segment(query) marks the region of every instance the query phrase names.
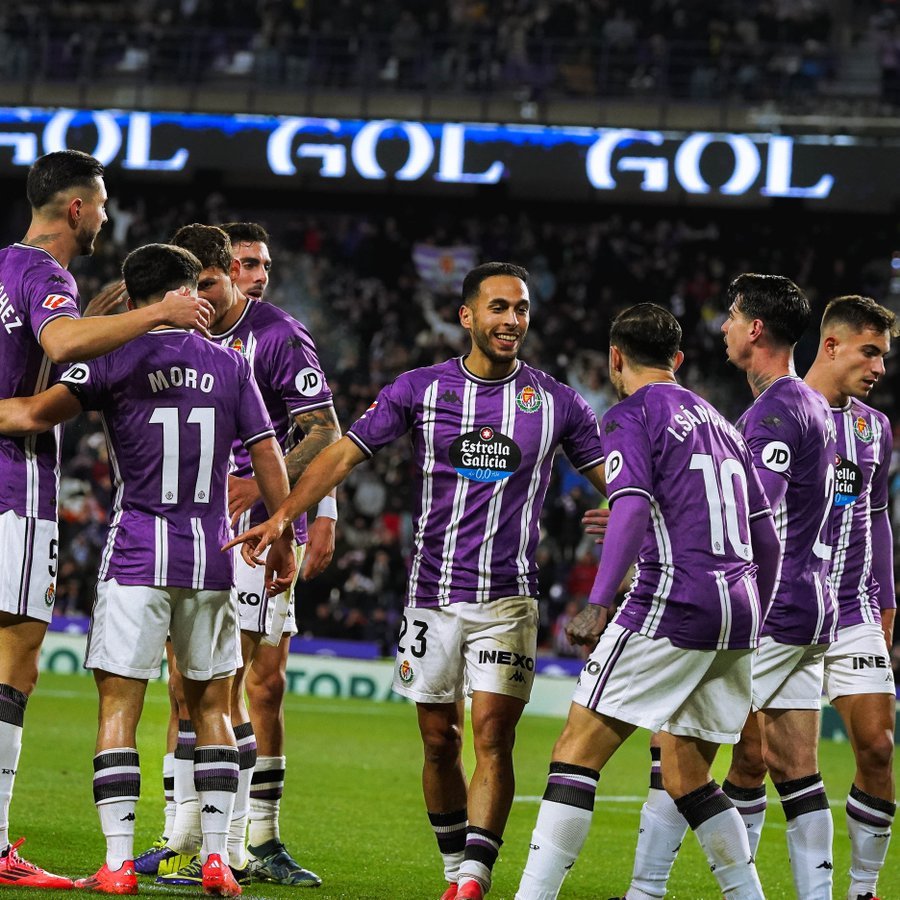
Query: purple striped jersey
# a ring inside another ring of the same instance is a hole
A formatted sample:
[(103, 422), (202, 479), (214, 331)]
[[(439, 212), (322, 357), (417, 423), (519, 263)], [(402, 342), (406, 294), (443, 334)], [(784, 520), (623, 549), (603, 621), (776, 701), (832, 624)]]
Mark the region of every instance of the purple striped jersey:
[[(250, 363), (280, 446), (286, 455), (303, 437), (294, 417), (300, 414), (332, 405), (332, 394), (322, 371), (313, 339), (305, 327), (282, 309), (266, 302), (249, 301), (240, 319), (227, 332), (212, 335), (215, 341), (240, 353)], [(238, 521), (238, 532), (267, 520), (269, 516), (261, 499)], [(234, 448), (234, 475), (245, 477), (252, 476), (249, 454), (239, 441)], [(308, 541), (306, 514), (295, 520), (295, 535), (299, 544)]]
[[(15, 244), (0, 251), (0, 398), (29, 396), (40, 392), (52, 384), (58, 372), (44, 352), (39, 342), (42, 330), (51, 321), (63, 316), (74, 318), (79, 316), (77, 287), (71, 274), (43, 249)], [(58, 428), (42, 434), (21, 438), (0, 436), (0, 511), (15, 511), (18, 515), (51, 520), (56, 520), (59, 471), (59, 439), (61, 432)]]
[(835, 427), (828, 405), (823, 396), (794, 375), (779, 377), (759, 395), (737, 424), (751, 449), (757, 469), (777, 473), (787, 481), (787, 492), (773, 512), (783, 553), (771, 607), (767, 612), (762, 633), (783, 644), (806, 645), (832, 642), (837, 624), (837, 607), (828, 577), (832, 551), (832, 506), (835, 482)]
[(866, 623), (881, 623), (879, 588), (873, 577), (871, 521), (873, 514), (883, 513), (888, 507), (889, 468), (892, 450), (892, 434), (888, 417), (852, 397), (843, 408), (832, 408), (837, 435), (836, 481), (833, 510), (834, 541), (830, 577), (839, 608), (839, 624), (841, 628)]
[(247, 361), (193, 333), (175, 329), (160, 329), (148, 333), (103, 357), (70, 367), (60, 379), (75, 393), (84, 408), (100, 410), (106, 434), (115, 492), (109, 532), (101, 563), (100, 580), (115, 579), (122, 584), (220, 590), (232, 587), (234, 558), (220, 549), (231, 537), (227, 508), (227, 479), (233, 442), (238, 438), (247, 447), (274, 434)]
[(614, 620), (623, 627), (654, 639), (668, 639), (675, 646), (691, 649), (745, 649), (757, 646), (762, 617), (750, 532), (750, 521), (771, 513), (748, 448), (736, 429), (706, 401), (677, 383), (662, 382), (646, 385), (605, 413), (601, 425), (609, 503), (625, 495), (643, 496), (650, 502), (650, 521), (639, 552), (633, 582)]
[(412, 606), (436, 606), (459, 602), (485, 602), (511, 595), (537, 595), (536, 551), (539, 539), (539, 517), (549, 483), (555, 449), (560, 446), (574, 466), (583, 472), (602, 463), (602, 455), (595, 413), (575, 391), (546, 374), (519, 361), (513, 373), (501, 380), (485, 380), (469, 373), (460, 357), (440, 364), (407, 372), (383, 389), (369, 409), (346, 433), (368, 457), (409, 431), (413, 446), (414, 549), (409, 578), (408, 603)]

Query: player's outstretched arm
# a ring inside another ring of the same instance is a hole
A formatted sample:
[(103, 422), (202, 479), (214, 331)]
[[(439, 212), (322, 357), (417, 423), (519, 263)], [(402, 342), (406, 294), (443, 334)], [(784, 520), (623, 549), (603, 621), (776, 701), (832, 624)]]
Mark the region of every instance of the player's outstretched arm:
[(872, 514), (871, 520), (873, 557), (872, 568), (873, 577), (879, 588), (878, 601), (881, 611), (882, 627), (889, 652), (892, 646), (896, 605), (893, 542), (889, 511), (886, 509)]
[(294, 519), (309, 509), (345, 479), (352, 469), (367, 458), (354, 442), (345, 436), (320, 453), (310, 464), (285, 500), (266, 522), (239, 535), (225, 546), (223, 550), (243, 543), (242, 556), (251, 566), (259, 563), (261, 554), (275, 539), (281, 535)]
[(0, 401), (0, 433), (11, 436), (22, 436), (46, 431), (82, 412), (82, 406), (78, 400), (66, 386), (58, 384), (34, 396), (7, 399)]
[(608, 613), (604, 614), (599, 607), (611, 608), (614, 604), (616, 594), (629, 568), (637, 557), (650, 521), (650, 503), (646, 497), (637, 495), (625, 495), (618, 498), (611, 510), (607, 531), (608, 539), (604, 546), (603, 557), (589, 599), (588, 607), (570, 622), (566, 630), (570, 642), (593, 647), (606, 625)]
[(47, 356), (56, 364), (90, 360), (110, 352), (131, 340), (159, 326), (170, 326), (188, 329), (196, 329), (208, 337), (207, 327), (213, 313), (212, 306), (205, 300), (192, 295), (185, 287), (177, 291), (169, 291), (162, 300), (118, 315), (89, 317), (79, 319), (62, 316), (47, 323), (40, 334), (40, 342)]

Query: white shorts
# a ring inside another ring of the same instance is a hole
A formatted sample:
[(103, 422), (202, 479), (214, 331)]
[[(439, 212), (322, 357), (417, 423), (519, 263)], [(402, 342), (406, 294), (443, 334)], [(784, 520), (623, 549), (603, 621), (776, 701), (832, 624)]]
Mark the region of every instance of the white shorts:
[(515, 596), (482, 603), (457, 603), (438, 608), (406, 607), (401, 624), (393, 682), (395, 692), (421, 703), (452, 703), (479, 690), (529, 700), (533, 683), (538, 623), (537, 600), (531, 597)]
[(667, 638), (652, 639), (613, 623), (607, 627), (581, 672), (573, 697), (573, 702), (604, 715), (655, 732), (663, 730), (674, 735), (696, 738), (718, 744), (737, 743), (750, 710), (752, 650), (698, 650), (675, 647)]
[(206, 681), (234, 674), (242, 663), (235, 590), (203, 590), (123, 585), (113, 580), (98, 582), (96, 600), (92, 613), (84, 668), (97, 669), (130, 678), (146, 679), (159, 677), (167, 634), (171, 636), (172, 646), (181, 674), (191, 680)]
[(823, 684), (824, 662), (827, 645), (792, 645), (779, 643), (770, 636), (762, 636), (759, 648), (753, 658), (753, 710), (776, 709), (820, 709)]
[(18, 516), (13, 510), (0, 513), (0, 545), (3, 549), (4, 561), (0, 569), (0, 611), (48, 622), (52, 619), (56, 589), (58, 534), (57, 521)]
[[(234, 549), (234, 570), (240, 620), (240, 629), (251, 633), (268, 635), (277, 629), (278, 643), (283, 634), (293, 635), (297, 633), (294, 606), (296, 579), (289, 590), (273, 598), (267, 596), (265, 588), (265, 565), (253, 567), (248, 565), (239, 552), (239, 548)], [(304, 558), (306, 545), (298, 545), (295, 550), (298, 576)], [(261, 558), (265, 559), (268, 553), (268, 547)]]
[(895, 694), (895, 686), (892, 669), (885, 642), (884, 633), (880, 625), (864, 623), (839, 630), (836, 641), (827, 648), (824, 664), (825, 672), (824, 677), (825, 691), (830, 702), (842, 696), (870, 694)]

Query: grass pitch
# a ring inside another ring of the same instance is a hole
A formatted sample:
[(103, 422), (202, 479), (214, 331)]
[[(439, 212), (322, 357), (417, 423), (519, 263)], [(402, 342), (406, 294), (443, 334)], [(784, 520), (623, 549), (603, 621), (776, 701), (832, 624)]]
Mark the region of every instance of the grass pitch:
[[(319, 890), (302, 894), (312, 900), (437, 900), (443, 890), (440, 861), (424, 811), (420, 787), (420, 750), (413, 709), (404, 703), (316, 699), (292, 696), (286, 701), (288, 779), (281, 817), (281, 835), (299, 861), (325, 880)], [(53, 871), (79, 877), (94, 872), (104, 860), (104, 843), (91, 797), (91, 770), (97, 705), (92, 678), (43, 673), (27, 710), (24, 743), (11, 814), (11, 834), (27, 836), (22, 854)], [(629, 882), (640, 808), (648, 782), (647, 735), (639, 731), (627, 742), (601, 776), (593, 827), (585, 848), (562, 890), (563, 900), (600, 900), (623, 893)], [(490, 898), (509, 900), (514, 896), (545, 781), (549, 753), (563, 723), (555, 718), (526, 717), (520, 726), (516, 752), (517, 792)], [(168, 704), (163, 684), (150, 684), (139, 739), (143, 778), (142, 799), (137, 808), (137, 853), (158, 836), (162, 823), (161, 763)], [(835, 818), (835, 899), (847, 896), (849, 852), (843, 804), (855, 770), (849, 745), (826, 741), (821, 746), (821, 763)], [(794, 898), (784, 839), (784, 818), (772, 790), (758, 866), (768, 898)], [(671, 877), (669, 896), (678, 900), (702, 900), (720, 897), (696, 840), (689, 834)], [(881, 898), (900, 898), (900, 851), (895, 840), (878, 886)], [(255, 883), (244, 888), (246, 898), (279, 898), (297, 893), (295, 888)], [(200, 889), (166, 888), (141, 878), (141, 893), (147, 896), (193, 897)], [(0, 899), (54, 893), (11, 888), (0, 891)], [(717, 765), (717, 778), (724, 777), (726, 751)]]

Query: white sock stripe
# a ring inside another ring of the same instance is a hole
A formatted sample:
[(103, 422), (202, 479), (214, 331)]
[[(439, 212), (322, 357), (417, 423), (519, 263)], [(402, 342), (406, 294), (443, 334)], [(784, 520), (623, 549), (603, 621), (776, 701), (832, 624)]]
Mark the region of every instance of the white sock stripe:
[(94, 773), (94, 778), (101, 777), (105, 777), (117, 775), (135, 774), (140, 775), (140, 765), (135, 766), (112, 766), (103, 768)]
[(780, 795), (780, 799), (782, 803), (789, 802), (808, 795), (824, 792), (824, 784), (821, 778), (813, 783), (792, 793)]
[(447, 834), (466, 830), (467, 826), (467, 821), (463, 821), (457, 824), (438, 826), (432, 825), (432, 829), (436, 835)]

